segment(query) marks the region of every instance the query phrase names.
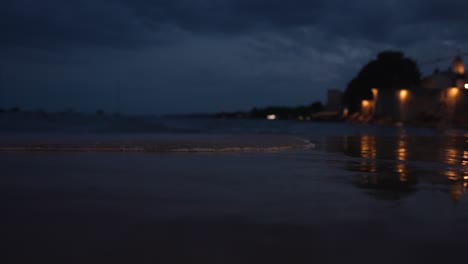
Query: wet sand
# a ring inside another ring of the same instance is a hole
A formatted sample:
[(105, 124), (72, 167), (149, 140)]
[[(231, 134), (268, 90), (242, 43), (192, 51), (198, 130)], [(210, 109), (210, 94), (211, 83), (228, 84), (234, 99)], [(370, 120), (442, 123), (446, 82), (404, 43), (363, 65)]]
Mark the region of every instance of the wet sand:
[(465, 248), (468, 241), (468, 201), (465, 194), (468, 183), (468, 151), (465, 138), (444, 136), (424, 137), (362, 135), (347, 137), (327, 137), (316, 139), (317, 145), (312, 149), (300, 149), (271, 153), (224, 153), (220, 154), (60, 152), (0, 152), (0, 168), (2, 172), (0, 190), (5, 216), (0, 220), (2, 236), (7, 245), (8, 263), (194, 263), (430, 263), (463, 262), (466, 258)]

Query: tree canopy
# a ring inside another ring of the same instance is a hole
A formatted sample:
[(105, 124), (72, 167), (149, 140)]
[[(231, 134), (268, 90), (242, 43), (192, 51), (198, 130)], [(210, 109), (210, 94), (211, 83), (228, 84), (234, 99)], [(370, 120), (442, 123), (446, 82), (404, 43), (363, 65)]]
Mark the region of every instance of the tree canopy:
[(378, 54), (377, 59), (371, 61), (364, 66), (357, 75), (348, 85), (344, 95), (344, 104), (348, 106), (350, 112), (354, 112), (359, 111), (361, 100), (372, 99), (371, 88), (377, 88), (382, 91), (387, 90), (394, 90), (403, 88), (410, 89), (418, 85), (419, 85), (421, 74), (417, 64), (411, 59), (404, 56), (404, 53), (397, 51), (385, 51)]

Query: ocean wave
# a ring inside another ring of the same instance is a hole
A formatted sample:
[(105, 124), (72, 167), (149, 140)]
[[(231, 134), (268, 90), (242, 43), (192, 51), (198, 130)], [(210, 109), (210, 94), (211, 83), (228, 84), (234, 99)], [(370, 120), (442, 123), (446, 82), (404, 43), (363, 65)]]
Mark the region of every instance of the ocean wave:
[(231, 135), (227, 136), (213, 135), (183, 135), (179, 136), (173, 135), (161, 135), (153, 136), (149, 135), (131, 136), (127, 135), (111, 136), (104, 137), (99, 135), (73, 136), (42, 137), (34, 136), (31, 137), (14, 135), (9, 137), (3, 137), (0, 141), (0, 151), (21, 152), (105, 152), (127, 152), (182, 153), (216, 153), (239, 152), (274, 152), (295, 149), (304, 149), (316, 147), (314, 143), (306, 139), (289, 136), (270, 135), (266, 136), (254, 135)]

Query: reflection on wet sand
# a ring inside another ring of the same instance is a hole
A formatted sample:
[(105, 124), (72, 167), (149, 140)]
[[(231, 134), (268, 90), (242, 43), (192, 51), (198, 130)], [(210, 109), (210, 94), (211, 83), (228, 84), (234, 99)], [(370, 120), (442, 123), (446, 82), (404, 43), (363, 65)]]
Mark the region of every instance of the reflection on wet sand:
[(397, 148), (396, 153), (396, 157), (398, 161), (397, 166), (397, 172), (399, 175), (399, 180), (402, 182), (407, 182), (407, 174), (408, 170), (407, 166), (405, 162), (407, 160), (408, 152), (407, 144), (406, 140), (406, 136), (401, 134), (398, 138)]
[(468, 163), (468, 152), (464, 149), (460, 149), (460, 145), (458, 143), (456, 139), (451, 139), (446, 141), (446, 149), (442, 152), (445, 163), (449, 165), (443, 173), (446, 178), (450, 180), (450, 185), (449, 192), (451, 196), (454, 201), (459, 201), (463, 197), (467, 190), (466, 189), (468, 186), (468, 170), (465, 168)]
[(361, 138), (361, 144), (360, 152), (362, 157), (364, 158), (371, 159), (375, 159), (376, 157), (377, 150), (376, 145), (376, 138), (375, 136), (371, 136), (363, 135)]
[(454, 201), (458, 202), (466, 195), (468, 186), (468, 149), (467, 144), (468, 136), (458, 136), (450, 135), (427, 137), (421, 137), (409, 136), (402, 132), (397, 136), (388, 137), (371, 135), (349, 136), (327, 140), (327, 150), (331, 152), (340, 152), (351, 158), (346, 160), (344, 168), (350, 171), (359, 172), (359, 180), (355, 182), (357, 187), (365, 189), (371, 194), (384, 199), (399, 199), (404, 196), (417, 192), (422, 184), (429, 184), (448, 193)]

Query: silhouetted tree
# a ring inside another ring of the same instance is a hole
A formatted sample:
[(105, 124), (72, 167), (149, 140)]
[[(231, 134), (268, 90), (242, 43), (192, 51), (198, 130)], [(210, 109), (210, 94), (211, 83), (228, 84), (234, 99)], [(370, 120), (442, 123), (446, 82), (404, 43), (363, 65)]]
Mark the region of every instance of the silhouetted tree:
[(405, 57), (402, 52), (394, 51), (385, 51), (380, 53), (379, 52), (377, 59), (370, 62), (363, 67), (358, 74), (348, 85), (344, 95), (343, 103), (348, 106), (350, 112), (357, 112), (360, 108), (360, 101), (372, 98), (371, 88), (377, 88), (382, 91), (387, 90), (394, 90), (404, 88), (410, 89), (415, 86), (419, 85), (421, 74), (417, 65), (412, 59)]

